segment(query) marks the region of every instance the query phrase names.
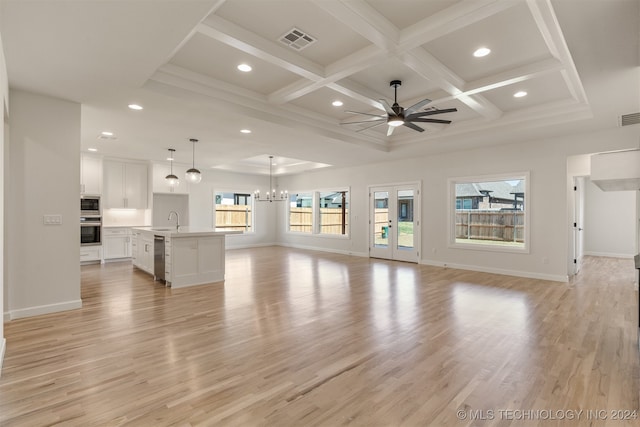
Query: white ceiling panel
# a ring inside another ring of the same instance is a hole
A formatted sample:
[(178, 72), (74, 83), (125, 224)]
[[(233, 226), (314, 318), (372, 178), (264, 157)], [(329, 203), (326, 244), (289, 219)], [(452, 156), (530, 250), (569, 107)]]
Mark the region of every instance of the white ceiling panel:
[(279, 38), (295, 27), (315, 38), (316, 42), (296, 53), (323, 66), (328, 65), (370, 44), (367, 40), (356, 33), (349, 27), (339, 22), (312, 2), (304, 0), (291, 1), (283, 0), (235, 0), (226, 2), (216, 11), (216, 15), (244, 28), (268, 40), (278, 43)]
[[(307, 110), (312, 111), (327, 117), (338, 120), (351, 119), (353, 115), (345, 113), (346, 110), (359, 111), (369, 111), (372, 109), (368, 105), (353, 99), (331, 89), (325, 87), (301, 97), (292, 102), (293, 105)], [(332, 101), (339, 101), (343, 102), (343, 106), (333, 106)]]
[[(558, 72), (512, 85), (503, 87), (484, 93), (485, 97), (503, 111), (510, 112), (522, 109), (538, 106), (563, 100), (567, 100), (571, 99), (571, 95), (567, 87), (562, 75)], [(517, 98), (512, 95), (518, 92), (527, 92), (526, 96)]]
[(401, 30), (437, 13), (446, 9), (459, 2), (461, 0), (397, 0), (393, 1), (385, 0), (365, 0), (369, 5), (384, 16), (396, 27)]
[[(280, 88), (297, 80), (298, 76), (274, 65), (203, 35), (197, 33), (175, 54), (170, 63), (232, 85), (266, 95)], [(241, 72), (236, 67), (242, 63), (248, 64), (254, 69), (250, 72)]]
[[(535, 62), (551, 56), (543, 38), (525, 2), (519, 2), (514, 6), (483, 20), (470, 25), (425, 44), (423, 47), (465, 81), (470, 82), (494, 74)], [(488, 47), (492, 52), (487, 56), (480, 58), (473, 57), (473, 53), (480, 47)]]

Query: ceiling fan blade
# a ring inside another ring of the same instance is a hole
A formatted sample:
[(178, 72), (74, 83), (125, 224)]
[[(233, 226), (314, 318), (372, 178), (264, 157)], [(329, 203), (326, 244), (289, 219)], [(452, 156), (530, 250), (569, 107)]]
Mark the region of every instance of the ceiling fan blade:
[(405, 121), (403, 125), (419, 132), (423, 132), (424, 130), (424, 129), (418, 126), (413, 124), (414, 123), (407, 122)]
[(376, 123), (370, 126), (368, 126), (364, 128), (356, 130), (356, 132), (361, 132), (383, 124), (386, 122), (382, 121), (378, 122), (380, 123)]
[(387, 135), (387, 136), (391, 136), (392, 135), (395, 128), (394, 126), (388, 126)]
[(368, 115), (366, 116), (382, 117), (382, 118), (386, 117), (385, 115), (371, 114), (369, 113), (359, 112), (347, 110), (345, 113), (353, 114)]
[(423, 99), (423, 100), (409, 107), (405, 110), (405, 116), (410, 115), (419, 110), (427, 104), (431, 102), (433, 102), (429, 99)]
[(451, 120), (434, 119), (426, 118), (415, 118), (409, 121), (414, 122), (420, 122), (437, 123), (450, 124), (451, 122)]
[(376, 117), (374, 118), (368, 119), (360, 121), (348, 122), (343, 122), (339, 123), (342, 125), (349, 124), (358, 124), (374, 122), (379, 121), (383, 121), (387, 119), (384, 117)]
[(379, 101), (384, 108), (386, 112), (390, 115), (397, 115), (397, 114), (392, 108), (386, 100), (382, 99), (379, 100)]
[(457, 108), (452, 108), (437, 110), (432, 110), (414, 113), (407, 115), (405, 113), (405, 119), (406, 119), (410, 120), (414, 118), (447, 113), (453, 112), (457, 112)]

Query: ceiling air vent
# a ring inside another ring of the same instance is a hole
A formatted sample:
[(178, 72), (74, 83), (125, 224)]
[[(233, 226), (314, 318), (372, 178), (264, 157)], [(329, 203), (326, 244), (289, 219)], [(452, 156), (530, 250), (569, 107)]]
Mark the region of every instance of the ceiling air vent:
[(640, 112), (635, 113), (627, 114), (620, 116), (620, 126), (626, 126), (630, 125), (639, 124), (640, 122)]
[(280, 42), (298, 51), (303, 49), (316, 42), (316, 39), (304, 32), (295, 27), (289, 31), (279, 38)]

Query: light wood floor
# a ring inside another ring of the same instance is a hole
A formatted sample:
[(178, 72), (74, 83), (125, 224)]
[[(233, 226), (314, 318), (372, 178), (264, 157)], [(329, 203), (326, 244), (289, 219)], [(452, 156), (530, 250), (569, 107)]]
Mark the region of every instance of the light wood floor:
[[(78, 425), (204, 426), (405, 426), (638, 425), (638, 420), (617, 421), (615, 416), (638, 417), (639, 395), (638, 313), (632, 260), (588, 258), (583, 271), (574, 282), (567, 284), (283, 248), (271, 247), (227, 252), (227, 282), (177, 290), (164, 288), (127, 263), (82, 267), (82, 309), (10, 322), (4, 326), (8, 345), (0, 387), (0, 426)], [(573, 421), (558, 420), (560, 415)]]

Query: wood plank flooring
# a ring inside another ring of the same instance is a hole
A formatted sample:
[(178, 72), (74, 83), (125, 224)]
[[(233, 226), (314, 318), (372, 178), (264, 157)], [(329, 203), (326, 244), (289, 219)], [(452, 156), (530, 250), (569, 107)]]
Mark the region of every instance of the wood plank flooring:
[(8, 346), (0, 386), (0, 425), (5, 426), (120, 426), (490, 426), (552, 425), (638, 426), (639, 396), (638, 312), (632, 259), (587, 258), (583, 272), (571, 283), (559, 283), (276, 247), (227, 251), (226, 282), (176, 290), (163, 287), (127, 262), (82, 267), (82, 309), (9, 322), (4, 326)]

